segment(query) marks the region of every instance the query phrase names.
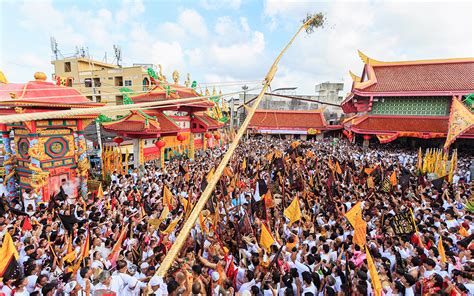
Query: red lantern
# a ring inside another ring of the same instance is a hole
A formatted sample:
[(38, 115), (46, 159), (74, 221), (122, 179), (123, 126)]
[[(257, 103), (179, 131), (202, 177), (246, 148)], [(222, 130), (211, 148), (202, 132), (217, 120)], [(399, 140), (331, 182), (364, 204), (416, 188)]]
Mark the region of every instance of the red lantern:
[(220, 139), (220, 135), (219, 134), (215, 134), (214, 137), (217, 141), (218, 140)]
[(211, 134), (207, 133), (205, 133), (205, 138), (207, 139), (209, 139), (213, 136)]
[(177, 140), (181, 142), (185, 140), (185, 136), (184, 136), (180, 134), (177, 136)]
[(119, 137), (115, 137), (113, 140), (119, 147), (120, 145), (120, 144), (124, 141), (123, 138)]
[(166, 142), (162, 140), (157, 141), (155, 142), (155, 146), (159, 149), (163, 148), (166, 144)]
[(365, 135), (364, 134), (363, 139), (367, 141), (371, 139), (371, 135)]

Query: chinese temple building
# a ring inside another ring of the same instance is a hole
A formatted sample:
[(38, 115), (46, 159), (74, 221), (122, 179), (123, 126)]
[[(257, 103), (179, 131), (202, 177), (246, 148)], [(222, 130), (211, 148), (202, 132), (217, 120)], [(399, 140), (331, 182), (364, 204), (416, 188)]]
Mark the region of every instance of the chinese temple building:
[(257, 110), (251, 120), (248, 129), (249, 133), (258, 134), (267, 134), (278, 135), (288, 137), (308, 139), (308, 138), (315, 137), (322, 138), (324, 135), (341, 129), (341, 125), (328, 125), (323, 114), (323, 110), (320, 109), (316, 110), (306, 110), (302, 111), (292, 110)]
[[(155, 109), (149, 109), (142, 111), (133, 111), (126, 116), (117, 120), (110, 120), (102, 123), (104, 129), (117, 135), (133, 139), (133, 146), (134, 166), (137, 167), (147, 161), (159, 159), (163, 161), (174, 155), (185, 153), (192, 159), (196, 149), (203, 149), (216, 145), (216, 141), (220, 139), (220, 133), (217, 131), (225, 125), (207, 114), (208, 110), (216, 106), (213, 102), (206, 98), (194, 100), (160, 106)], [(146, 93), (135, 95), (131, 93), (125, 95), (124, 101), (130, 104), (191, 98), (200, 96), (194, 89), (186, 86), (179, 85), (176, 73), (173, 73), (175, 83), (170, 84), (164, 83), (157, 83)]]
[[(398, 139), (408, 138), (412, 145), (423, 139), (432, 139), (431, 143), (441, 144), (447, 136), (450, 108), (453, 96), (464, 98), (469, 94), (474, 92), (474, 58), (458, 58), (454, 59), (389, 62), (378, 61), (368, 57), (359, 51), (360, 56), (364, 64), (361, 75), (358, 76), (350, 72), (353, 82), (351, 92), (342, 103), (342, 108), (345, 113), (354, 115), (343, 122), (344, 132), (350, 139), (354, 138), (363, 139), (366, 146), (370, 139), (377, 139), (381, 143), (388, 143)], [(474, 126), (459, 138), (474, 139)]]
[[(87, 185), (89, 162), (87, 155), (86, 142), (83, 134), (84, 128), (92, 122), (97, 115), (84, 115), (67, 118), (27, 121), (0, 125), (5, 151), (4, 155), (5, 175), (9, 199), (17, 195), (16, 180), (19, 184), (20, 194), (27, 189), (31, 190), (44, 200), (48, 200), (51, 195), (57, 194), (63, 180), (67, 181), (73, 191), (68, 194), (76, 197), (79, 190), (84, 198), (87, 194)], [(46, 81), (46, 74), (38, 72), (34, 74), (35, 80), (25, 83), (8, 83), (0, 84), (0, 114), (4, 115), (35, 112), (42, 112), (103, 106), (101, 104), (93, 103), (73, 88), (62, 87)]]

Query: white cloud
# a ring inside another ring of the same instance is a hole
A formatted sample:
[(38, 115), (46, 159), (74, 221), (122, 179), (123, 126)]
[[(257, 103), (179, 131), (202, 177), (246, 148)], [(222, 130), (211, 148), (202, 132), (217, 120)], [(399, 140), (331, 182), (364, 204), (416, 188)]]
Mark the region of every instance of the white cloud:
[(201, 2), (201, 6), (208, 10), (227, 9), (238, 9), (241, 7), (242, 1), (240, 0), (202, 0)]
[[(263, 15), (273, 27), (283, 31), (289, 36), (292, 32), (287, 25), (291, 24), (296, 25), (309, 12), (323, 11), (327, 17), (327, 26), (323, 29), (318, 29), (310, 36), (299, 36), (282, 61), (282, 66), (288, 69), (294, 69), (307, 75), (299, 75), (290, 70), (284, 73), (285, 81), (292, 83), (296, 82), (291, 76), (298, 77), (301, 92), (314, 92), (314, 85), (329, 80), (338, 82), (344, 79), (346, 91), (350, 89), (351, 81), (347, 71), (362, 72), (362, 63), (357, 54), (357, 49), (360, 49), (372, 58), (390, 61), (471, 56), (474, 51), (473, 40), (473, 4), (469, 2), (425, 2), (389, 1), (384, 2), (364, 1), (339, 2), (282, 1), (266, 0)], [(280, 71), (274, 81), (279, 81)]]
[(195, 11), (190, 9), (186, 9), (179, 14), (178, 20), (179, 24), (186, 30), (191, 34), (192, 34), (194, 38), (207, 38), (208, 30), (207, 32), (207, 27), (206, 23), (204, 19), (199, 13)]

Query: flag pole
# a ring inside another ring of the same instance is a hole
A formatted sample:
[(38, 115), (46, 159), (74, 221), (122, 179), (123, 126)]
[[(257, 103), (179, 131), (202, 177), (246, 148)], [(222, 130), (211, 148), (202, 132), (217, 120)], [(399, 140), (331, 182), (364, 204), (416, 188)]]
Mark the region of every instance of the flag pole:
[(165, 276), (185, 242), (200, 213), (204, 208), (207, 201), (211, 195), (217, 183), (235, 150), (237, 148), (238, 144), (251, 120), (265, 93), (269, 87), (277, 71), (277, 66), (283, 55), (293, 43), (297, 36), (305, 29), (312, 24), (316, 17), (316, 15), (307, 20), (298, 30), (279, 54), (273, 63), (264, 79), (262, 88), (243, 123), (239, 129), (235, 138), (232, 142), (215, 172), (190, 215), (184, 224), (174, 243), (168, 252), (156, 273), (159, 276)]

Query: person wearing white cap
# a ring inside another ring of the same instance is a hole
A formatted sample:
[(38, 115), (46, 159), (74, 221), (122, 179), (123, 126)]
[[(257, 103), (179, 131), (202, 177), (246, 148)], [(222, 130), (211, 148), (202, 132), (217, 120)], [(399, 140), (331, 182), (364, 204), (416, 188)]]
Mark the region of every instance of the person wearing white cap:
[(226, 295), (225, 291), (221, 286), (219, 283), (220, 276), (218, 272), (217, 271), (213, 271), (211, 274), (211, 280), (212, 278), (211, 286), (211, 290), (212, 296)]
[(140, 266), (140, 268), (133, 276), (139, 280), (143, 279), (147, 277), (146, 272), (148, 271), (149, 265), (147, 262), (142, 262)]
[(153, 291), (152, 295), (159, 296), (163, 295), (167, 295), (167, 287), (163, 280), (163, 278), (159, 276), (154, 276), (150, 279), (149, 284), (149, 285), (152, 291)]

